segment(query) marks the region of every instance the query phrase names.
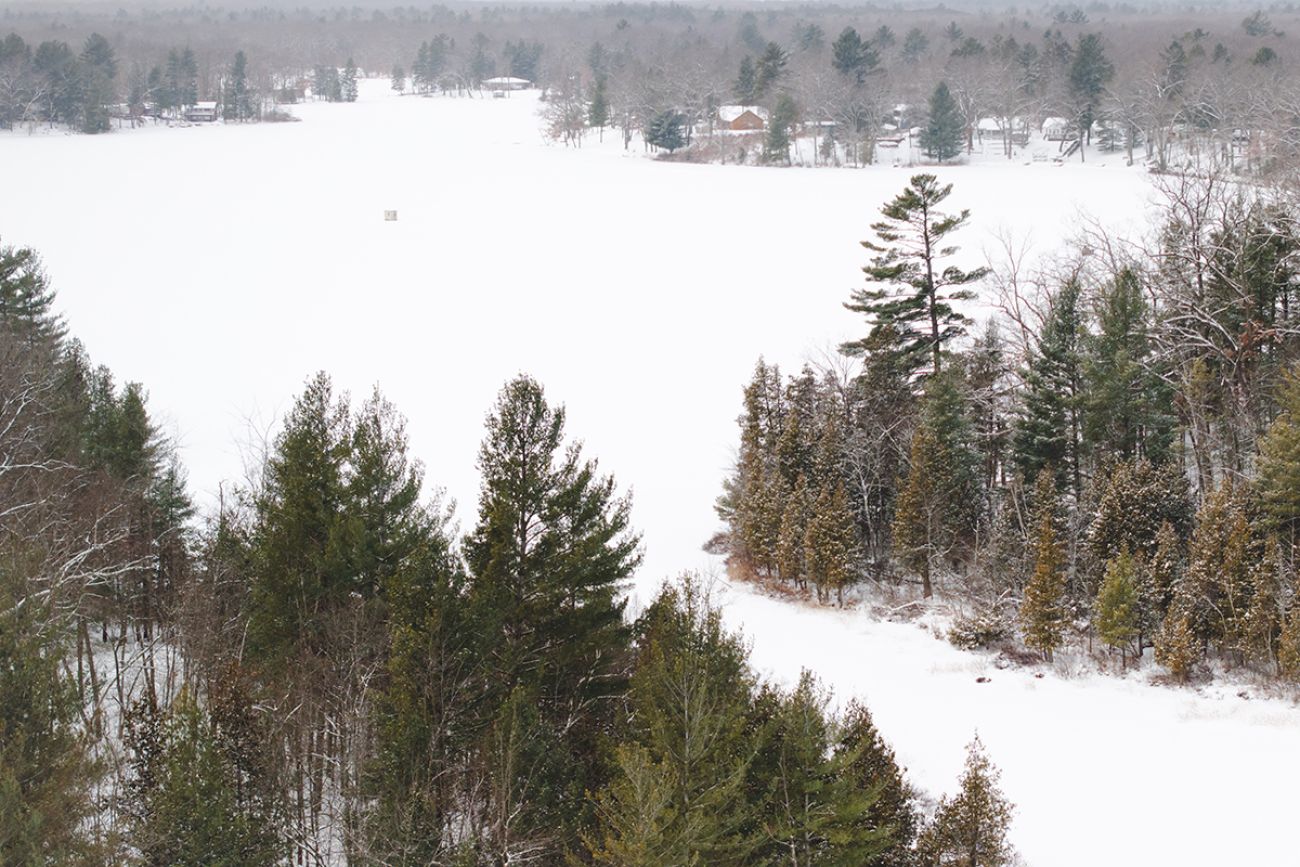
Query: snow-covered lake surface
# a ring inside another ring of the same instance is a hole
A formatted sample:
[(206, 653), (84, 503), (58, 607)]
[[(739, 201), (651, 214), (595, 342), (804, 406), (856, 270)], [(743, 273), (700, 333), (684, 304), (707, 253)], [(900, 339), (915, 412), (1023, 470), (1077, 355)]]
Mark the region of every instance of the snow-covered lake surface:
[[(717, 527), (712, 504), (733, 455), (742, 387), (760, 353), (792, 369), (862, 331), (841, 303), (860, 282), (869, 225), (912, 173), (907, 169), (784, 170), (657, 163), (623, 149), (615, 132), (576, 150), (548, 144), (540, 135), (534, 96), (465, 100), (398, 98), (381, 82), (367, 82), (357, 105), (301, 105), (296, 124), (140, 130), (100, 137), (0, 134), (0, 238), (41, 250), (75, 334), (121, 377), (146, 383), (153, 409), (176, 435), (201, 503), (213, 503), (220, 481), (242, 476), (241, 444), (272, 425), (313, 370), (324, 369), (359, 399), (377, 383), (409, 418), (413, 449), (426, 463), (429, 479), (459, 501), (462, 524), (472, 523), (478, 488), (474, 461), (483, 418), (503, 382), (521, 370), (534, 374), (569, 411), (570, 428), (634, 496), (634, 520), (645, 536), (644, 592), (666, 575), (710, 565), (699, 547)], [(728, 617), (753, 639), (757, 666), (783, 679), (811, 667), (842, 694), (863, 694), (919, 784), (935, 793), (952, 788), (966, 743), (978, 727), (1020, 808), (1014, 836), (1031, 865), (1168, 864), (1197, 865), (1300, 863), (1288, 834), (1300, 764), (1300, 714), (1283, 703), (1212, 698), (1095, 678), (1068, 681), (997, 672), (991, 684), (973, 682), (985, 664), (907, 626), (868, 623), (861, 615), (796, 609), (742, 592), (728, 597)], [(1004, 232), (1045, 252), (1070, 233), (1081, 212), (1115, 227), (1140, 216), (1151, 195), (1143, 174), (1118, 163), (1057, 166), (987, 161), (937, 172), (956, 185), (951, 204), (974, 212), (961, 242), (972, 263)]]

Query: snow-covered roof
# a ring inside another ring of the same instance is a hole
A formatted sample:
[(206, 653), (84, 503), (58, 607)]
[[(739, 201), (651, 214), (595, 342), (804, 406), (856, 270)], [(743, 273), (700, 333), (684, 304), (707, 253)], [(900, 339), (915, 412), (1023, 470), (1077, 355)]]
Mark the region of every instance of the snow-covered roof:
[(1067, 119), (1059, 117), (1048, 117), (1043, 121), (1042, 128), (1045, 130), (1051, 128), (1061, 128), (1068, 127), (1069, 123)]
[(483, 84), (489, 86), (518, 86), (532, 84), (530, 80), (509, 76), (503, 76), (486, 79)]
[(733, 122), (746, 112), (751, 112), (761, 119), (766, 121), (768, 117), (768, 111), (761, 107), (749, 105), (723, 105), (718, 108), (718, 115), (720, 120), (727, 123)]

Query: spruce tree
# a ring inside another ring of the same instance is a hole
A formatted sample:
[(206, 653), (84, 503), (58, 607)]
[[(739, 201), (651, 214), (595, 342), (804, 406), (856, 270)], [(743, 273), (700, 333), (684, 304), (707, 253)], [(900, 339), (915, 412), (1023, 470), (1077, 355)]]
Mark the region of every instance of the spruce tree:
[[(954, 266), (942, 267), (943, 261), (956, 253), (957, 248), (947, 244), (947, 237), (962, 227), (969, 218), (969, 210), (951, 216), (935, 210), (951, 193), (952, 185), (941, 186), (934, 175), (920, 174), (913, 177), (905, 190), (880, 209), (884, 219), (871, 225), (877, 239), (861, 243), (875, 255), (864, 271), (872, 288), (856, 290), (845, 308), (866, 316), (871, 330), (865, 339), (844, 344), (840, 350), (852, 356), (884, 351), (893, 356), (897, 365), (912, 377), (928, 363), (932, 374), (940, 372), (943, 347), (964, 333), (969, 319), (955, 310), (952, 303), (973, 299), (973, 291), (962, 288), (981, 279), (989, 272), (985, 267), (966, 272)], [(886, 349), (881, 338), (889, 336)]]
[(672, 152), (686, 145), (686, 140), (684, 128), (686, 118), (680, 113), (670, 108), (654, 115), (647, 126), (645, 133), (645, 140), (648, 145)]
[(852, 700), (834, 726), (832, 802), (836, 811), (837, 833), (831, 836), (839, 858), (830, 862), (845, 865), (869, 864), (875, 867), (910, 867), (912, 850), (919, 824), (914, 792), (906, 782), (893, 751), (885, 742), (866, 707)]
[(598, 128), (601, 140), (603, 140), (603, 128), (610, 123), (610, 107), (606, 76), (597, 76), (592, 88), (587, 110), (587, 120), (589, 125)]
[(942, 163), (953, 159), (960, 155), (966, 134), (966, 122), (946, 83), (940, 82), (929, 99), (927, 123), (923, 128), (920, 140), (921, 145), (928, 157)]
[(1000, 772), (990, 762), (978, 735), (967, 748), (966, 764), (956, 796), (941, 798), (933, 820), (921, 834), (917, 847), (921, 863), (932, 867), (1004, 867), (1014, 862), (1014, 852), (1007, 838), (1013, 807), (998, 787)]
[(401, 94), (405, 94), (407, 83), (406, 73), (404, 69), (401, 65), (394, 65), (390, 77), (390, 86), (393, 91)]

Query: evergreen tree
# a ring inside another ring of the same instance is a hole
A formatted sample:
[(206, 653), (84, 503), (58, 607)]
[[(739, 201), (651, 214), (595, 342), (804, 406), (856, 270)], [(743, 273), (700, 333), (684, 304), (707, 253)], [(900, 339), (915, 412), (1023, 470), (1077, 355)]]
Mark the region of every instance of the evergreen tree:
[(29, 248), (18, 248), (0, 245), (0, 326), (6, 334), (32, 343), (53, 344), (61, 340), (66, 332), (62, 318), (53, 312), (54, 295), (35, 251)]
[(806, 477), (801, 475), (786, 500), (782, 515), (776, 554), (776, 566), (781, 579), (791, 581), (801, 587), (805, 585), (807, 577), (805, 550), (805, 537), (808, 532), (814, 504), (809, 502), (809, 496)]
[(837, 484), (833, 487), (824, 487), (818, 495), (808, 522), (803, 545), (807, 576), (817, 589), (818, 597), (825, 601), (833, 590), (839, 604), (843, 605), (843, 590), (856, 579), (856, 539), (853, 518), (843, 486)]
[(1100, 34), (1093, 33), (1080, 35), (1068, 73), (1069, 92), (1075, 104), (1081, 159), (1085, 140), (1090, 141), (1091, 128), (1096, 116), (1096, 111), (1107, 85), (1114, 75), (1114, 66), (1105, 56)]
[[(910, 867), (913, 844), (919, 824), (914, 793), (904, 779), (892, 749), (886, 744), (867, 708), (852, 700), (834, 727), (833, 759), (834, 783), (833, 803), (849, 805), (849, 815), (840, 814), (838, 833), (830, 835), (839, 858), (830, 862), (845, 866), (869, 864), (873, 867)], [(886, 836), (887, 848), (880, 852), (882, 835)], [(869, 797), (863, 810), (863, 796)]]
[(1005, 867), (1013, 862), (1014, 852), (1006, 836), (1014, 807), (998, 788), (1000, 772), (993, 766), (977, 736), (968, 747), (967, 759), (957, 795), (941, 798), (933, 820), (922, 833), (917, 846), (921, 863), (927, 867)]
[[(1034, 570), (1026, 586), (1020, 610), (1020, 618), (1026, 646), (1039, 651), (1048, 662), (1052, 662), (1053, 652), (1062, 645), (1067, 617), (1064, 605), (1065, 585), (1065, 553), (1058, 540), (1056, 522), (1050, 508), (1039, 503), (1037, 510), (1040, 514), (1034, 546), (1035, 552)], [(1040, 480), (1038, 487), (1039, 492), (1052, 489)], [(1039, 499), (1049, 499), (1040, 492)]]
[(405, 94), (407, 84), (406, 73), (404, 69), (401, 65), (394, 65), (390, 78), (391, 83), (390, 86), (393, 91), (401, 94)]
[(1100, 483), (1102, 487), (1097, 503), (1096, 514), (1088, 530), (1087, 538), (1090, 549), (1100, 563), (1110, 560), (1126, 549), (1145, 561), (1155, 555), (1161, 527), (1168, 525), (1176, 538), (1187, 534), (1193, 522), (1186, 475), (1178, 465), (1171, 462), (1158, 467), (1143, 459), (1138, 460), (1110, 465)]
[(1141, 456), (1159, 464), (1167, 454), (1171, 445), (1173, 418), (1169, 408), (1173, 398), (1157, 372), (1150, 335), (1150, 312), (1137, 273), (1126, 268), (1109, 284), (1103, 287), (1097, 305), (1097, 334), (1085, 337), (1083, 408), (1085, 442), (1100, 455), (1121, 457), (1124, 461)]
[[(624, 690), (623, 658), (628, 639), (621, 591), (639, 560), (638, 539), (629, 528), (630, 501), (616, 496), (613, 478), (598, 475), (595, 462), (584, 460), (577, 446), (564, 447), (565, 411), (548, 405), (541, 385), (526, 376), (508, 382), (487, 422), (487, 433), (478, 457), (482, 478), (478, 523), (464, 544), (470, 572), (468, 596), (488, 643), (491, 699), (499, 709), (495, 734), (501, 749), (515, 743), (528, 750), (550, 746), (542, 755), (559, 763), (551, 776), (529, 782), (547, 793), (531, 792), (526, 801), (509, 801), (510, 809), (524, 809), (529, 817), (508, 829), (498, 825), (489, 831), (489, 846), (502, 857), (509, 856), (521, 826), (546, 831), (558, 846), (574, 844), (586, 793), (604, 783), (601, 752), (595, 747), (612, 726), (613, 698)], [(520, 793), (523, 769), (507, 750), (503, 766), (516, 769), (496, 782)]]
[(353, 59), (349, 57), (343, 69), (339, 84), (339, 100), (347, 102), (355, 102), (358, 97), (358, 69)]
[(797, 107), (792, 97), (784, 93), (777, 101), (776, 105), (770, 116), (764, 146), (764, 162), (789, 164), (789, 152), (792, 131), (797, 118)]
[(1278, 413), (1261, 441), (1256, 485), (1262, 509), (1269, 521), (1270, 526), (1283, 535), (1292, 551), (1300, 540), (1300, 469), (1300, 373), (1293, 370), (1285, 375), (1278, 391)]
[(682, 147), (686, 144), (684, 127), (685, 119), (682, 113), (670, 109), (654, 114), (647, 126), (645, 134), (645, 140), (650, 146), (666, 150), (670, 153)]
[(436, 863), (453, 859), (457, 836), (453, 831), (458, 813), (458, 785), (466, 771), (461, 759), (472, 746), (478, 724), (476, 698), (482, 691), (482, 650), (473, 611), (465, 603), (465, 575), (440, 524), (430, 533), (422, 547), (384, 578), (383, 590), (389, 612), (386, 622), (388, 644), (384, 682), (375, 701), (375, 754), (366, 774), (367, 790), (375, 801), (365, 820), (365, 835), (374, 856), (390, 863)]
[(920, 143), (928, 157), (942, 163), (955, 158), (960, 155), (966, 136), (966, 122), (946, 82), (940, 82), (929, 99), (927, 123), (922, 131)]
[(91, 788), (97, 770), (90, 757), (91, 737), (83, 730), (75, 684), (64, 672), (63, 622), (23, 574), (33, 567), (29, 558), (6, 543), (0, 554), (0, 862), (6, 865), (51, 864), (97, 864), (87, 823), (94, 810)]
[(589, 125), (597, 127), (603, 141), (603, 128), (610, 123), (610, 106), (607, 89), (607, 80), (603, 75), (596, 78), (592, 88), (587, 110), (587, 120)]
[(762, 100), (774, 92), (777, 85), (785, 76), (787, 72), (788, 54), (776, 42), (769, 42), (760, 55), (755, 67), (755, 84), (754, 91), (755, 101)]
[(914, 176), (905, 190), (880, 210), (885, 219), (871, 226), (878, 240), (862, 242), (864, 247), (876, 254), (864, 271), (872, 288), (856, 290), (845, 308), (865, 315), (872, 328), (866, 339), (844, 344), (840, 350), (854, 356), (880, 345), (880, 338), (887, 334), (891, 339), (889, 352), (897, 357), (897, 364), (912, 376), (928, 362), (934, 375), (940, 371), (943, 346), (964, 333), (968, 320), (954, 309), (951, 302), (973, 299), (972, 291), (962, 288), (985, 277), (987, 268), (964, 271), (951, 265), (940, 270), (942, 261), (956, 253), (957, 247), (944, 245), (948, 236), (962, 227), (969, 218), (969, 210), (952, 216), (934, 210), (951, 194), (952, 185), (940, 186), (935, 175), (922, 174)]
[(116, 100), (115, 83), (118, 68), (114, 50), (106, 38), (94, 32), (86, 41), (79, 59), (78, 69), (81, 80), (82, 115), (80, 125), (82, 131), (91, 134), (110, 131), (109, 105)]
[(747, 54), (741, 61), (737, 78), (733, 85), (733, 95), (741, 105), (751, 105), (757, 102), (759, 94), (758, 87), (758, 73), (752, 58)]
[(1122, 666), (1126, 664), (1127, 651), (1133, 641), (1140, 633), (1140, 615), (1135, 562), (1129, 552), (1123, 549), (1120, 554), (1107, 563), (1105, 577), (1095, 603), (1095, 617), (1094, 624), (1099, 637), (1104, 644), (1120, 650)]
[(232, 65), (228, 73), (223, 96), (223, 115), (226, 120), (241, 121), (251, 119), (254, 113), (251, 94), (248, 82), (246, 56), (242, 50), (236, 52)]
[(1188, 606), (1176, 598), (1176, 604), (1171, 606), (1155, 643), (1155, 657), (1157, 662), (1167, 668), (1172, 676), (1180, 683), (1187, 681), (1201, 655), (1199, 643), (1194, 633)]
[(1293, 599), (1289, 612), (1285, 618), (1279, 639), (1278, 652), (1278, 668), (1281, 675), (1292, 682), (1300, 682), (1300, 606)]
[(870, 41), (864, 40), (853, 27), (846, 27), (832, 44), (832, 65), (835, 70), (857, 85), (863, 85), (868, 74), (874, 70), (880, 60)]
[(270, 817), (244, 813), (230, 757), (224, 755), (211, 721), (188, 691), (182, 691), (170, 707), (152, 722), (139, 719), (151, 711), (139, 708), (129, 738), (135, 769), (133, 785), (133, 843), (141, 851), (145, 863), (183, 867), (262, 865), (275, 862), (285, 855), (285, 848)]
[(750, 711), (754, 680), (746, 664), (743, 643), (724, 629), (719, 611), (711, 606), (697, 580), (689, 577), (677, 586), (666, 586), (637, 623), (637, 660), (631, 680), (632, 741), (645, 751), (637, 758), (623, 761), (615, 785), (624, 789), (670, 786), (673, 795), (666, 806), (655, 805), (659, 798), (632, 797), (613, 787), (600, 797), (612, 814), (604, 817), (601, 830), (588, 844), (599, 863), (617, 863), (615, 852), (638, 845), (637, 838), (649, 838), (674, 857), (659, 863), (748, 865), (757, 843), (753, 838), (752, 815), (754, 807), (746, 793), (747, 774), (753, 750)]
[(979, 514), (978, 457), (970, 448), (971, 432), (966, 410), (966, 400), (955, 374), (949, 372), (926, 380), (927, 393), (921, 422), (913, 436), (908, 476), (899, 493), (893, 523), (894, 549), (901, 563), (921, 576), (923, 595), (928, 599), (932, 594), (932, 575), (936, 565), (962, 559), (973, 538)]
[(1013, 439), (1015, 459), (1024, 480), (1035, 478), (1044, 467), (1054, 467), (1057, 487), (1071, 491), (1077, 501), (1082, 491), (1082, 468), (1080, 464), (1080, 448), (1083, 423), (1080, 408), (1083, 375), (1080, 343), (1083, 327), (1079, 306), (1080, 288), (1076, 279), (1066, 282), (1054, 296), (1035, 348), (1029, 357), (1024, 375), (1025, 384)]

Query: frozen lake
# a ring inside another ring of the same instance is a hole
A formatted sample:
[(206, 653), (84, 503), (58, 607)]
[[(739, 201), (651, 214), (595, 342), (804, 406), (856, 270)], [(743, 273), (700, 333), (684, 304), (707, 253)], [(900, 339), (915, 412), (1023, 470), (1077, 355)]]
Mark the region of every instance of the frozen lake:
[[(543, 141), (531, 94), (503, 100), (400, 98), (374, 80), (356, 104), (309, 104), (295, 108), (303, 123), (137, 130), (100, 137), (0, 135), (0, 237), (41, 251), (73, 330), (97, 361), (148, 386), (153, 410), (176, 435), (200, 503), (212, 502), (220, 482), (243, 473), (239, 444), (278, 419), (309, 374), (323, 368), (357, 398), (378, 384), (409, 418), (414, 452), (427, 463), (428, 478), (458, 500), (463, 523), (471, 523), (477, 496), (475, 457), (483, 417), (503, 382), (521, 370), (534, 374), (570, 412), (570, 428), (634, 496), (634, 520), (646, 537), (645, 577), (653, 579), (704, 563), (700, 546), (717, 527), (712, 504), (733, 454), (742, 389), (760, 354), (791, 369), (862, 330), (841, 304), (860, 282), (864, 239), (881, 203), (904, 187), (908, 169), (787, 170), (657, 163), (623, 149), (616, 131), (575, 151)], [(1004, 231), (1050, 250), (1082, 211), (1117, 220), (1140, 211), (1149, 194), (1141, 172), (1112, 165), (1008, 165), (998, 162), (940, 172), (956, 184), (952, 206), (972, 208), (974, 222), (961, 241), (973, 260)], [(385, 209), (398, 209), (399, 222), (383, 222)]]

